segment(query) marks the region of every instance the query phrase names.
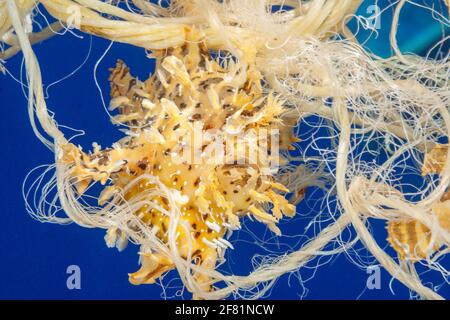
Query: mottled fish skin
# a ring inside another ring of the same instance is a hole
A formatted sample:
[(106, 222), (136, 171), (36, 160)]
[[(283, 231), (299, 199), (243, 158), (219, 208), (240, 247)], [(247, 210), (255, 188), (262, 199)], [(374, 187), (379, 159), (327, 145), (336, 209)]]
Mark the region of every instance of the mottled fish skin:
[[(163, 184), (182, 195), (186, 201), (180, 207), (181, 215), (180, 220), (190, 227), (189, 232), (180, 225), (176, 227), (178, 251), (183, 258), (190, 258), (196, 263), (206, 268), (214, 269), (218, 261), (222, 260), (225, 250), (233, 246), (225, 238), (225, 234), (240, 227), (240, 217), (247, 214), (264, 223), (275, 233), (281, 233), (276, 224), (284, 216), (293, 216), (296, 208), (282, 196), (290, 191), (268, 174), (269, 154), (261, 155), (256, 164), (223, 164), (209, 163), (202, 158), (198, 165), (187, 162), (175, 163), (172, 156), (181, 152), (182, 146), (193, 143), (187, 137), (192, 136), (194, 123), (201, 123), (203, 131), (214, 129), (245, 130), (262, 130), (277, 129), (281, 133), (280, 150), (290, 150), (296, 139), (290, 123), (282, 118), (284, 110), (282, 103), (273, 94), (263, 95), (260, 73), (247, 67), (245, 79), (238, 79), (242, 71), (238, 62), (229, 62), (224, 66), (211, 58), (202, 41), (192, 41), (181, 47), (153, 53), (157, 60), (156, 73), (143, 82), (132, 76), (128, 67), (120, 59), (111, 71), (111, 110), (116, 113), (112, 121), (129, 126), (126, 137), (108, 149), (103, 150), (97, 149), (88, 155), (69, 143), (63, 147), (64, 153), (63, 161), (72, 165), (72, 176), (78, 180), (78, 191), (82, 194), (91, 182), (98, 181), (107, 185), (99, 198), (99, 205), (107, 203), (116, 193), (135, 179), (145, 174), (156, 176)], [(142, 265), (140, 270), (129, 275), (132, 284), (154, 283), (156, 279), (175, 267), (172, 260), (162, 252), (141, 252)], [(170, 218), (160, 210), (170, 210), (167, 198), (153, 195), (150, 201), (159, 207), (144, 205), (134, 212), (144, 223), (156, 230), (156, 235), (167, 245)], [(124, 200), (130, 201), (146, 195), (155, 185), (144, 179), (124, 193)], [(207, 290), (213, 290), (211, 280), (203, 274), (194, 274), (197, 281)], [(269, 150), (272, 142), (268, 139), (257, 139), (256, 144)], [(201, 149), (207, 150), (211, 142), (207, 142)], [(192, 245), (189, 252), (188, 242)]]
[[(415, 262), (426, 259), (432, 255), (443, 247), (443, 241), (438, 238), (434, 239), (434, 243), (431, 245), (432, 235), (432, 231), (419, 221), (403, 219), (389, 221), (387, 226), (388, 236), (387, 240), (397, 253), (401, 260), (407, 259), (410, 261)], [(448, 146), (446, 145), (437, 144), (430, 152), (426, 154), (422, 168), (422, 175), (435, 174), (439, 174), (443, 169), (446, 162)], [(440, 227), (449, 232), (450, 232), (450, 192), (448, 190), (434, 206), (431, 213), (437, 220)]]

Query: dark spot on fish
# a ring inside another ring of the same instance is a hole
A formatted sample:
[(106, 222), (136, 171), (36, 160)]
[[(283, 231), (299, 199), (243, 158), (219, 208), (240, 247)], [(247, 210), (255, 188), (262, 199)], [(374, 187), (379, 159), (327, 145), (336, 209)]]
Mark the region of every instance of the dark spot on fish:
[(204, 57), (202, 55), (202, 57), (198, 65), (200, 69), (205, 69), (206, 67), (206, 62)]
[(108, 154), (102, 154), (99, 158), (98, 164), (102, 166), (107, 165), (109, 161), (109, 157)]
[(129, 83), (128, 89), (127, 92), (129, 92), (133, 86), (135, 86), (137, 81), (135, 80), (137, 79), (132, 79)]
[(255, 111), (254, 113), (254, 110), (246, 110), (242, 112), (241, 115), (246, 117), (250, 117), (254, 115)]
[(143, 162), (139, 161), (141, 162), (138, 162), (138, 167), (142, 170), (146, 170), (147, 166), (147, 164)]

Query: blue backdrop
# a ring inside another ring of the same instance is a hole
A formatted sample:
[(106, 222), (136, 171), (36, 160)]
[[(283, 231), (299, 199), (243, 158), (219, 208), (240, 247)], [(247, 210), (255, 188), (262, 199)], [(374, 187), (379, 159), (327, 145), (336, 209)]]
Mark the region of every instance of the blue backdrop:
[[(0, 162), (1, 173), (0, 232), (0, 298), (83, 299), (156, 299), (161, 297), (162, 289), (158, 285), (134, 286), (128, 283), (127, 274), (138, 269), (137, 246), (130, 245), (123, 253), (107, 248), (103, 239), (105, 231), (85, 229), (74, 224), (66, 226), (43, 224), (34, 220), (26, 213), (22, 196), (22, 184), (27, 173), (36, 166), (53, 162), (53, 155), (35, 138), (29, 124), (24, 93), (21, 86), (9, 75), (0, 75), (0, 102), (4, 112), (0, 118), (0, 133), (3, 140)], [(109, 41), (85, 35), (81, 38), (69, 34), (55, 37), (34, 47), (41, 65), (43, 80), (46, 86), (68, 75), (84, 61), (84, 65), (80, 70), (63, 81), (48, 87), (48, 107), (55, 112), (58, 123), (86, 131), (86, 135), (78, 138), (76, 142), (87, 147), (94, 141), (106, 147), (122, 135), (111, 124), (101, 102), (100, 93), (94, 81), (94, 71), (96, 63), (110, 45)], [(383, 271), (381, 275), (381, 289), (366, 290), (368, 272), (353, 265), (345, 255), (340, 255), (322, 266), (316, 272), (306, 269), (302, 276), (307, 289), (306, 299), (403, 299), (409, 297), (409, 293), (398, 281), (391, 282), (390, 276)], [(403, 50), (423, 54), (442, 37), (442, 29), (431, 17), (431, 13), (408, 4), (403, 11), (399, 31), (400, 46)], [(114, 65), (117, 58), (123, 58), (139, 78), (145, 79), (154, 67), (154, 63), (146, 58), (143, 50), (115, 43), (99, 64), (95, 73), (106, 100), (109, 91), (108, 68)], [(368, 48), (379, 55), (388, 56), (390, 51), (387, 41), (392, 8), (382, 14), (378, 34), (361, 28), (359, 36), (362, 41), (371, 35), (367, 43)], [(242, 242), (231, 255), (224, 269), (231, 268), (235, 273), (244, 274), (250, 270), (249, 258), (257, 249), (250, 243)], [(296, 299), (306, 292), (295, 276), (282, 276), (269, 296), (276, 299)], [(67, 269), (71, 265), (78, 265), (81, 271), (81, 290), (69, 290), (66, 285)], [(9, 72), (17, 78), (23, 73), (22, 56), (19, 54), (6, 63)], [(283, 225), (292, 230), (303, 230), (306, 221), (297, 220)], [(366, 1), (360, 11), (361, 16), (370, 17), (373, 1)], [(375, 230), (381, 238), (385, 237), (385, 231), (382, 225), (376, 226)], [(439, 292), (450, 298), (449, 287), (444, 285)], [(429, 280), (439, 284), (443, 280), (438, 276), (429, 276)], [(389, 6), (390, 1), (377, 1), (382, 9)], [(177, 291), (169, 288), (167, 294), (172, 297)], [(249, 224), (250, 228), (259, 229), (255, 224)], [(426, 1), (438, 5), (440, 1)], [(351, 27), (355, 30), (356, 24), (351, 22)], [(448, 51), (448, 44), (441, 50)], [(165, 284), (173, 277), (168, 276)]]

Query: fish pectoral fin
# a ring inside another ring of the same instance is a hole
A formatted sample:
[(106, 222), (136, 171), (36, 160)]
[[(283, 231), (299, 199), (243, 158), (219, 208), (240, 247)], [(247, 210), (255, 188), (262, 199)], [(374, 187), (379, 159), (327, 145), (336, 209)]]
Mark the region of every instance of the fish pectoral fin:
[(129, 274), (129, 282), (135, 285), (146, 284), (151, 284), (155, 283), (156, 279), (174, 268), (173, 262), (169, 259), (159, 254), (149, 253), (151, 254), (142, 254), (142, 263), (141, 268), (137, 271), (133, 273)]

